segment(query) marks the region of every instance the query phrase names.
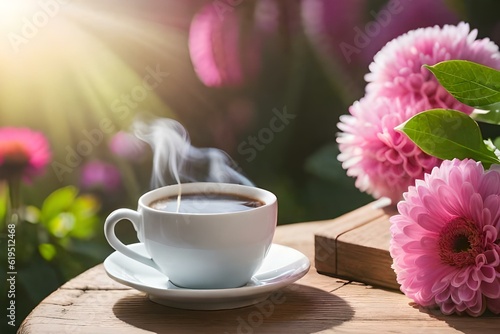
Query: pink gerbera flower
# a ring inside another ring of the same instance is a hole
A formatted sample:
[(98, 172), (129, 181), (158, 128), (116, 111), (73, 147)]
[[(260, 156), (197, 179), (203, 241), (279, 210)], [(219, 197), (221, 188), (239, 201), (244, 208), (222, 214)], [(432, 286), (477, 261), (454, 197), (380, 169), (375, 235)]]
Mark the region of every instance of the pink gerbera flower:
[(493, 165), (490, 170), (485, 172), (481, 163), (466, 159), (462, 161), (455, 159), (451, 161), (445, 161), (425, 176), (425, 180), (417, 180), (415, 186), (410, 187), (403, 200), (398, 205), (399, 214), (391, 217), (391, 234), (390, 253), (393, 259), (393, 266), (402, 291), (417, 303), (426, 307), (438, 306), (444, 314), (465, 313), (478, 317), (487, 309), (496, 314), (500, 314), (500, 165)]
[(374, 60), (369, 66), (370, 72), (364, 77), (368, 83), (366, 93), (379, 96), (398, 97), (405, 103), (409, 103), (425, 100), (434, 108), (449, 108), (463, 111), (468, 113), (472, 112), (472, 108), (464, 105), (455, 100), (437, 81), (431, 72), (421, 66), (426, 65), (432, 65), (445, 60), (457, 59), (473, 61), (496, 69), (500, 69), (500, 55), (498, 51), (498, 46), (488, 39), (476, 39), (478, 33), (475, 29), (471, 31), (468, 24), (463, 22), (456, 25), (446, 25), (441, 28), (437, 26), (412, 30), (391, 41), (386, 45), (375, 55)]
[(356, 187), (376, 198), (383, 197), (388, 197), (395, 203), (401, 199), (401, 195), (414, 183), (415, 178), (422, 178), (424, 174), (431, 171), (433, 167), (439, 164), (441, 160), (430, 156), (421, 151), (408, 137), (394, 128), (422, 110), (429, 109), (425, 102), (413, 105), (405, 105), (398, 99), (365, 97), (351, 106), (349, 110), (352, 115), (344, 115), (340, 117), (339, 129), (344, 132), (339, 133), (337, 140), (341, 153), (338, 158), (348, 175), (356, 178)]
[(7, 127), (5, 128), (0, 128), (0, 179), (8, 179), (21, 177), (26, 181), (31, 181), (32, 178), (42, 173), (45, 167), (48, 163), (51, 157), (49, 145), (46, 138), (42, 133), (26, 128), (19, 128)]

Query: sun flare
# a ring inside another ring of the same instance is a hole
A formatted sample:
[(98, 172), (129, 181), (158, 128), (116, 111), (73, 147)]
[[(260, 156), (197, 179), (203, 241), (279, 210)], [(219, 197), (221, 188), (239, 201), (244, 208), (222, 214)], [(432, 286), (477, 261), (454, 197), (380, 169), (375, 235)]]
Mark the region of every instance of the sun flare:
[[(20, 124), (44, 130), (54, 140), (71, 145), (81, 139), (83, 129), (89, 130), (105, 118), (111, 119), (116, 130), (131, 122), (135, 113), (141, 111), (169, 115), (168, 108), (160, 97), (165, 84), (161, 85), (164, 78), (156, 74), (157, 83), (145, 81), (154, 72), (165, 73), (166, 69), (176, 66), (174, 55), (179, 44), (177, 32), (137, 17), (123, 10), (114, 11), (98, 6), (99, 2), (87, 1), (64, 2), (59, 0), (39, 1), (23, 0), (14, 1), (0, 0), (0, 34), (7, 36), (0, 43), (0, 71), (3, 83), (0, 88), (0, 118), (3, 124)], [(65, 145), (58, 145), (62, 154)], [(151, 86), (155, 89), (142, 89)]]
[(35, 8), (37, 6), (37, 2), (34, 0), (19, 0), (15, 1), (7, 0), (0, 0), (0, 18), (14, 17), (21, 13), (25, 12), (26, 10)]

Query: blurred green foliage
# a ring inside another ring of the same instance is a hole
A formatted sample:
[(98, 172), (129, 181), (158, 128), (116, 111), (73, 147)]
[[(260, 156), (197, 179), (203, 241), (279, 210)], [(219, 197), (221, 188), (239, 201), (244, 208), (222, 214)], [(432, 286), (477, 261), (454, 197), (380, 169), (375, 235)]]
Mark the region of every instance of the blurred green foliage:
[[(87, 194), (80, 194), (77, 188), (73, 186), (67, 186), (55, 190), (44, 200), (40, 208), (33, 205), (25, 206), (22, 210), (22, 220), (17, 224), (13, 238), (15, 242), (15, 256), (16, 286), (15, 296), (16, 304), (16, 322), (18, 326), (21, 321), (39, 301), (67, 281), (88, 268), (99, 263), (109, 252), (109, 247), (105, 244), (101, 235), (100, 220), (100, 202), (95, 196)], [(0, 249), (7, 250), (7, 217), (8, 199), (6, 187), (0, 187)], [(0, 252), (2, 269), (7, 262), (7, 252)], [(7, 287), (3, 284), (1, 294), (7, 297)], [(0, 327), (6, 330), (13, 330), (5, 326), (5, 320)], [(8, 270), (2, 270), (1, 276), (3, 280)]]

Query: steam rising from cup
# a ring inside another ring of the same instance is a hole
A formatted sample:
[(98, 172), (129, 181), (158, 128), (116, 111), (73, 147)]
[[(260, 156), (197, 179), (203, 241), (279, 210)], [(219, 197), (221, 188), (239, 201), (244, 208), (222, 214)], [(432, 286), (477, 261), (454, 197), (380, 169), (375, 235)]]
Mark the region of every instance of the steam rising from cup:
[(151, 181), (151, 188), (157, 188), (174, 183), (201, 182), (211, 182), (234, 183), (253, 186), (252, 182), (236, 170), (236, 164), (224, 151), (213, 148), (199, 148), (192, 146), (186, 129), (178, 122), (172, 119), (164, 118), (156, 118), (147, 120), (137, 119), (131, 128), (136, 136), (150, 145), (153, 151), (153, 167)]

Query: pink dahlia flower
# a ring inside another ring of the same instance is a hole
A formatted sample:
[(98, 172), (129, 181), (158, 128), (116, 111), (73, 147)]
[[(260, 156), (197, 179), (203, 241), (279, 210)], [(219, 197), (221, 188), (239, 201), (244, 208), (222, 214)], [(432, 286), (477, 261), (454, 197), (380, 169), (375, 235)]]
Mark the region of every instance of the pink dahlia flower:
[(460, 103), (442, 87), (428, 70), (421, 66), (451, 59), (467, 59), (495, 68), (500, 68), (500, 54), (496, 45), (487, 39), (476, 40), (477, 30), (470, 31), (468, 24), (461, 23), (457, 26), (446, 25), (442, 28), (436, 27), (413, 30), (391, 41), (376, 55), (374, 61), (370, 66), (371, 73), (365, 75), (368, 82), (365, 98), (355, 103), (349, 110), (352, 116), (342, 116), (338, 126), (341, 131), (337, 140), (341, 152), (339, 159), (349, 175), (357, 178), (356, 185), (360, 190), (371, 194), (376, 198), (384, 196), (391, 198), (394, 203), (400, 200), (403, 192), (419, 178), (435, 166), (439, 165), (440, 161), (425, 154), (401, 134), (392, 129), (418, 113), (433, 108), (454, 109), (469, 113), (474, 109)]
[(413, 30), (391, 41), (386, 45), (375, 55), (374, 60), (369, 66), (370, 72), (365, 77), (367, 83), (366, 92), (377, 96), (398, 97), (405, 103), (411, 103), (426, 100), (432, 108), (451, 108), (470, 113), (473, 109), (458, 102), (440, 85), (430, 71), (421, 66), (426, 65), (433, 65), (442, 61), (456, 59), (473, 61), (493, 68), (500, 69), (500, 54), (498, 50), (498, 46), (486, 38), (477, 40), (477, 30), (470, 30), (469, 25), (463, 22), (456, 25), (446, 25), (441, 28), (437, 26)]
[(415, 180), (422, 177), (442, 161), (424, 153), (404, 134), (393, 129), (422, 110), (429, 109), (425, 102), (413, 105), (402, 103), (399, 99), (379, 98), (368, 96), (354, 103), (349, 109), (350, 115), (342, 115), (338, 127), (342, 132), (338, 134), (337, 140), (341, 154), (337, 157), (342, 163), (343, 168), (347, 170), (347, 175), (356, 178), (356, 187), (376, 198), (387, 197), (395, 203), (400, 200), (402, 195)]
[(393, 259), (393, 266), (402, 291), (417, 303), (425, 307), (439, 307), (444, 314), (465, 313), (474, 316), (479, 316), (487, 309), (496, 314), (500, 314), (500, 165), (495, 165), (485, 172), (481, 163), (466, 159), (462, 161), (455, 159), (451, 161), (445, 161), (426, 175), (424, 180), (417, 180), (415, 186), (410, 187), (403, 200), (398, 205), (399, 214), (391, 217), (391, 232), (390, 253)]
[(216, 3), (209, 2), (196, 14), (191, 23), (189, 35), (189, 48), (191, 59), (198, 77), (207, 86), (214, 87), (242, 85), (248, 79), (253, 77), (259, 66), (259, 54), (260, 44), (254, 30), (248, 27), (252, 22), (244, 22), (245, 6), (219, 8)]
[(8, 127), (4, 128), (0, 128), (0, 179), (9, 179), (15, 177), (21, 177), (26, 181), (30, 181), (36, 176), (42, 173), (51, 158), (51, 153), (47, 139), (42, 133), (26, 128), (19, 128)]

